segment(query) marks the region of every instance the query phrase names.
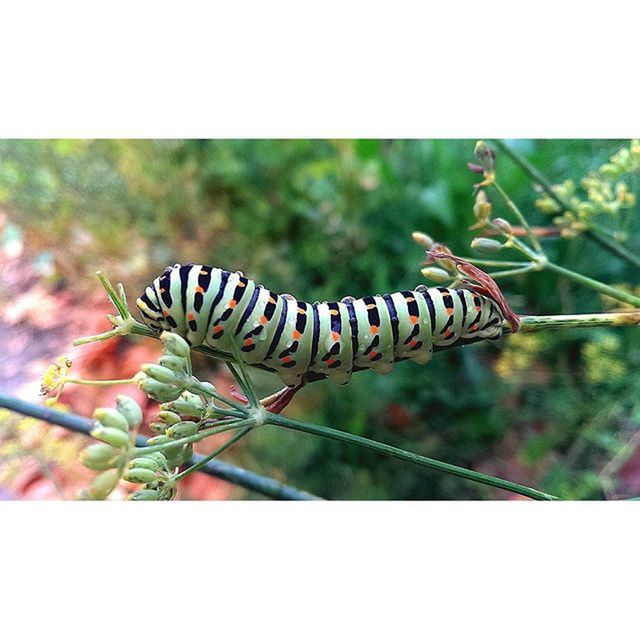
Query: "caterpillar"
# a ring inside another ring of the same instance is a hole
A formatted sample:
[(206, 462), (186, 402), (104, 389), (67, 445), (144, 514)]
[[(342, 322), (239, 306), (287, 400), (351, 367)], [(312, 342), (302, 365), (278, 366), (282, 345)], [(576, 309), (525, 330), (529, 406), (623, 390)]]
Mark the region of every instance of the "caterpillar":
[(277, 294), (247, 278), (241, 273), (198, 264), (175, 265), (168, 268), (147, 287), (136, 302), (146, 325), (156, 331), (166, 330), (180, 334), (193, 346), (204, 344), (228, 352), (230, 340), (235, 342), (245, 362), (276, 373), (288, 388), (298, 388), (306, 383), (325, 378), (346, 384), (354, 372), (370, 369), (380, 373), (390, 373), (396, 362), (410, 359), (423, 364), (430, 360), (434, 351), (483, 340), (496, 340), (501, 337), (505, 318), (510, 322), (512, 331), (518, 329), (518, 317), (511, 311), (494, 281), (485, 273), (462, 259), (446, 254), (430, 252), (430, 259), (445, 258), (454, 262), (462, 274), (472, 276), (480, 285), (463, 280), (460, 288), (418, 286), (414, 289), (359, 298), (347, 297), (338, 302), (307, 303), (287, 294)]

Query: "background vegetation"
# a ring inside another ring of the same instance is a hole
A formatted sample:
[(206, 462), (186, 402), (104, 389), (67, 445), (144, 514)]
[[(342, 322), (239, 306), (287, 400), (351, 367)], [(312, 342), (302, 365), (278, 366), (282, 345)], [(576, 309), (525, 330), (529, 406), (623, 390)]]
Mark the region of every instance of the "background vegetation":
[[(202, 262), (242, 271), (273, 289), (312, 301), (412, 288), (423, 280), (419, 270), (424, 251), (410, 239), (412, 230), (423, 230), (461, 255), (469, 255), (476, 175), (467, 170), (475, 140), (222, 140), (216, 141), (54, 140), (0, 142), (0, 202), (5, 268), (31, 274), (19, 287), (35, 288), (38, 299), (66, 300), (65, 308), (41, 306), (65, 326), (75, 317), (100, 317), (107, 310), (93, 272), (98, 268), (124, 283), (131, 298), (170, 262)], [(396, 445), (447, 462), (512, 479), (566, 498), (621, 497), (640, 493), (640, 461), (634, 439), (640, 421), (638, 332), (633, 329), (595, 329), (509, 337), (497, 345), (479, 345), (438, 354), (427, 367), (401, 362), (388, 377), (362, 371), (344, 388), (325, 380), (302, 391), (288, 412), (295, 416)], [(492, 489), (419, 469), (354, 448), (299, 433), (266, 428), (232, 450), (227, 459), (328, 498), (433, 499), (505, 497)], [(534, 314), (592, 312), (612, 307), (607, 300), (550, 272), (524, 274), (500, 282), (516, 312)], [(577, 184), (626, 143), (620, 141), (516, 140), (508, 143), (556, 184), (571, 178)], [(638, 269), (581, 235), (575, 238), (554, 237), (544, 240), (547, 252), (557, 263), (608, 283), (639, 286)], [(536, 194), (527, 175), (504, 154), (497, 153), (500, 183), (533, 224), (550, 226), (553, 218), (535, 208)], [(0, 321), (4, 336), (17, 329), (9, 311), (17, 297), (17, 276), (0, 284), (0, 297), (6, 310)], [(625, 231), (629, 248), (639, 247), (640, 223), (634, 210)], [(122, 359), (124, 351), (111, 350), (86, 367), (98, 378), (105, 358)], [(54, 353), (31, 353), (24, 343), (20, 364), (68, 350), (57, 341)], [(16, 427), (5, 416), (5, 449), (15, 453)], [(256, 371), (255, 380), (264, 392), (279, 386), (274, 378)], [(29, 342), (55, 342), (30, 328)], [(69, 406), (89, 408), (80, 398), (62, 398)], [(8, 363), (5, 384), (18, 385)], [(508, 210), (498, 201), (493, 204), (502, 217), (509, 218)], [(633, 176), (630, 189), (637, 194), (637, 180)], [(200, 374), (211, 363), (200, 360)]]

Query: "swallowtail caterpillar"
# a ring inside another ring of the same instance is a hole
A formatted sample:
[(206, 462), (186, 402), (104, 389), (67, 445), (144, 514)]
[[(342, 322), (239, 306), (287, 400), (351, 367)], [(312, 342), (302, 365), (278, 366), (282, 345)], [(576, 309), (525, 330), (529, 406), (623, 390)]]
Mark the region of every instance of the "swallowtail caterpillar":
[(449, 260), (458, 267), (460, 285), (455, 287), (428, 287), (421, 285), (412, 290), (359, 298), (347, 297), (338, 302), (307, 303), (287, 294), (277, 294), (236, 272), (198, 264), (175, 265), (168, 268), (147, 287), (137, 303), (145, 323), (153, 330), (174, 332), (182, 336), (193, 346), (204, 344), (230, 353), (229, 341), (234, 341), (245, 362), (276, 373), (287, 387), (268, 399), (269, 410), (277, 412), (282, 410), (300, 387), (309, 382), (327, 378), (346, 385), (354, 372), (368, 369), (389, 374), (396, 362), (408, 359), (424, 364), (430, 360), (434, 351), (484, 340), (497, 340), (502, 336), (504, 320), (510, 322), (512, 332), (518, 331), (519, 317), (511, 310), (497, 285), (486, 273), (462, 259), (432, 250), (428, 258)]

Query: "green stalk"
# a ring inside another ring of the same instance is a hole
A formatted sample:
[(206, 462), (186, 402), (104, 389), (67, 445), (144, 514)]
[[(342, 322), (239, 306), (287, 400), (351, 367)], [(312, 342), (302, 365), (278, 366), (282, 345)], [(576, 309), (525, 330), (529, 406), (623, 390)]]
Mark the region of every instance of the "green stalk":
[(191, 473), (196, 471), (207, 464), (212, 459), (230, 447), (252, 430), (253, 425), (249, 425), (237, 433), (228, 441), (190, 467), (173, 477), (174, 482), (180, 480)]
[(558, 205), (567, 210), (572, 210), (571, 205), (563, 200), (559, 195), (555, 193), (551, 184), (541, 172), (539, 171), (524, 158), (514, 151), (500, 139), (494, 139), (493, 142), (519, 166), (527, 173), (534, 183), (538, 183), (544, 190)]
[(227, 423), (217, 427), (213, 427), (202, 430), (193, 435), (163, 443), (144, 447), (137, 447), (133, 449), (133, 457), (157, 451), (161, 451), (169, 447), (199, 442), (205, 438), (211, 436), (230, 430), (254, 424), (255, 418), (246, 418), (248, 419), (239, 420)]
[[(520, 316), (520, 332), (527, 333), (567, 329), (603, 327), (640, 326), (640, 311), (633, 312), (590, 314), (562, 315), (548, 316)], [(510, 331), (510, 325), (505, 321), (504, 332)]]
[(602, 247), (610, 252), (623, 259), (626, 260), (635, 266), (640, 267), (640, 256), (632, 253), (625, 246), (620, 243), (610, 239), (604, 236), (596, 230), (590, 229), (583, 234), (594, 241)]
[(537, 253), (542, 253), (542, 247), (538, 239), (532, 231), (527, 220), (520, 210), (494, 178), (492, 185), (500, 194), (509, 208), (512, 210), (525, 230), (532, 245)]
[(497, 267), (523, 267), (528, 266), (532, 263), (525, 261), (507, 261), (499, 260), (481, 259), (474, 257), (463, 257), (461, 258), (476, 265), (482, 266)]
[(551, 262), (547, 261), (545, 267), (570, 279), (585, 286), (589, 287), (617, 300), (630, 304), (635, 307), (640, 308), (640, 298), (633, 295), (610, 286), (588, 277), (555, 264)]
[(530, 264), (527, 266), (504, 270), (503, 271), (493, 272), (488, 274), (493, 278), (497, 278), (511, 276), (529, 272), (536, 269), (534, 264)]
[(332, 429), (324, 426), (298, 421), (279, 415), (269, 413), (267, 422), (279, 426), (324, 437), (362, 447), (380, 454), (392, 457), (438, 471), (461, 477), (465, 479), (522, 495), (537, 500), (558, 500), (558, 497), (522, 485), (429, 458), (394, 447), (345, 432)]

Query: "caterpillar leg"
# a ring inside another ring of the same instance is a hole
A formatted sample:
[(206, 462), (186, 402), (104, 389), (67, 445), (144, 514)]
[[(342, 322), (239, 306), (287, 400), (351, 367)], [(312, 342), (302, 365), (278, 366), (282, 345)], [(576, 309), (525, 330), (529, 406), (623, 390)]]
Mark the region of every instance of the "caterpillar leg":
[[(272, 413), (280, 413), (291, 401), (295, 395), (305, 384), (301, 384), (293, 387), (286, 387), (275, 393), (260, 400), (261, 404), (269, 411)], [(231, 395), (236, 399), (244, 403), (248, 402), (247, 398), (233, 387), (231, 389)]]

